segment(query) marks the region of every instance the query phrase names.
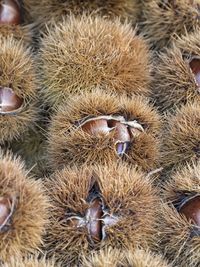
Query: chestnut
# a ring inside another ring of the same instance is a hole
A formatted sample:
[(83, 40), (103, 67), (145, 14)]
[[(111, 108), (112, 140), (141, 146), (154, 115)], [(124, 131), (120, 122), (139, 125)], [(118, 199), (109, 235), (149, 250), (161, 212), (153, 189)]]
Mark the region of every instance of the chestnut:
[(83, 227), (87, 229), (88, 237), (89, 235), (89, 240), (93, 243), (101, 242), (105, 237), (105, 233), (104, 228), (107, 226), (113, 225), (117, 223), (118, 219), (117, 217), (113, 216), (112, 216), (106, 211), (105, 211), (102, 199), (98, 197), (95, 197), (88, 203), (89, 205), (88, 209), (85, 211), (85, 215), (83, 217), (77, 216), (70, 216), (67, 220), (68, 225), (74, 228), (76, 228)]
[(192, 223), (193, 223), (199, 227), (200, 227), (200, 195), (196, 195), (198, 196), (194, 196), (188, 199), (183, 203), (179, 209), (179, 212), (185, 216), (188, 220), (188, 221), (192, 221)]
[(22, 106), (23, 102), (23, 99), (16, 95), (12, 89), (7, 87), (0, 87), (0, 114), (7, 114), (18, 111)]
[(88, 222), (88, 224), (87, 226), (90, 237), (94, 242), (100, 242), (102, 239), (102, 224), (101, 219), (103, 215), (102, 203), (100, 199), (99, 198), (95, 198), (90, 204), (90, 206), (88, 210), (87, 211), (86, 218)]
[(107, 116), (101, 116), (93, 118), (88, 119), (83, 122), (82, 121), (79, 125), (83, 131), (87, 132), (87, 133), (95, 136), (99, 136), (103, 134), (107, 135), (113, 132), (114, 136), (115, 144), (115, 149), (118, 156), (123, 156), (127, 151), (130, 144), (132, 138), (138, 136), (141, 132), (145, 132), (142, 126), (136, 121), (126, 121), (123, 116), (115, 116), (109, 115)]
[(6, 24), (17, 25), (21, 23), (21, 12), (20, 7), (18, 1), (14, 0), (2, 0), (0, 6), (0, 24)]
[(93, 135), (97, 136), (101, 134), (105, 134), (109, 133), (110, 129), (108, 126), (107, 121), (104, 119), (96, 119), (98, 120), (93, 119), (92, 120), (88, 120), (82, 125), (82, 129), (86, 132)]
[[(53, 257), (58, 260), (62, 260), (63, 266), (82, 266), (80, 259), (81, 254), (87, 255), (93, 251), (98, 251), (102, 248), (113, 248), (124, 249), (135, 248), (139, 246), (152, 248), (156, 246), (159, 236), (157, 236), (158, 226), (157, 222), (160, 211), (160, 203), (157, 191), (152, 185), (152, 181), (146, 177), (146, 172), (141, 172), (137, 166), (131, 167), (123, 162), (109, 162), (106, 166), (101, 164), (77, 166), (70, 167), (68, 166), (56, 171), (49, 177), (44, 180), (46, 191), (52, 205), (50, 209), (50, 223), (47, 227), (45, 241), (46, 239), (45, 248), (48, 257)], [(111, 264), (107, 265), (93, 265), (96, 266), (114, 266)], [(128, 264), (123, 266), (129, 266)]]
[(0, 241), (0, 261), (5, 262), (10, 261), (11, 257), (17, 257), (24, 256), (30, 253), (38, 251), (43, 241), (42, 236), (45, 230), (46, 225), (48, 222), (48, 209), (50, 205), (41, 181), (34, 179), (29, 170), (25, 169), (25, 163), (18, 157), (10, 152), (6, 152), (0, 151)]
[(190, 68), (194, 75), (196, 83), (199, 89), (200, 87), (200, 58), (194, 57), (189, 63)]

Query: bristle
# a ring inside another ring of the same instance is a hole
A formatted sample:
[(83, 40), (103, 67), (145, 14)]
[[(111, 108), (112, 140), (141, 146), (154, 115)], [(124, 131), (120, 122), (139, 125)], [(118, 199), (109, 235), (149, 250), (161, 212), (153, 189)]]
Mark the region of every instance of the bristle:
[(163, 157), (162, 158), (162, 162), (163, 166), (169, 170), (173, 169), (185, 164), (185, 163), (193, 161), (198, 160), (200, 151), (199, 141), (200, 139), (200, 131), (199, 127), (200, 127), (199, 121), (200, 115), (200, 106), (198, 102), (194, 102), (193, 104), (189, 104), (185, 106), (178, 110), (176, 114), (168, 116), (167, 121), (167, 130), (163, 133), (164, 142), (162, 150)]
[[(200, 99), (200, 86), (198, 78), (199, 72), (198, 68), (200, 54), (199, 43), (200, 39), (199, 35), (199, 31), (194, 32), (196, 33), (190, 34), (178, 39), (174, 42), (172, 47), (161, 53), (155, 63), (154, 72), (154, 77), (152, 85), (152, 95), (155, 99), (158, 107), (162, 112), (167, 110), (172, 112), (176, 107), (180, 107), (182, 104), (191, 103), (192, 101)], [(196, 60), (196, 67), (194, 74), (190, 65), (194, 61), (192, 60)]]
[[(70, 0), (66, 1), (56, 0), (24, 0), (24, 8), (31, 18), (43, 27), (45, 23), (50, 24), (52, 19), (57, 23), (64, 17), (68, 17), (72, 14), (79, 16), (84, 13), (96, 15), (101, 15), (102, 17), (106, 17), (110, 19), (114, 19), (115, 17), (119, 17), (122, 21), (127, 20), (131, 21), (135, 25), (137, 21), (140, 14), (140, 1), (136, 0), (107, 0), (105, 3), (100, 0), (83, 0), (85, 1), (77, 0)], [(48, 15), (51, 14), (51, 16)]]
[(141, 30), (148, 40), (152, 44), (153, 48), (160, 49), (170, 45), (174, 37), (183, 35), (187, 32), (192, 32), (200, 25), (199, 14), (199, 8), (200, 0), (189, 1), (191, 0), (178, 0), (174, 1), (166, 0), (167, 1), (159, 0), (147, 0), (143, 2), (143, 17), (141, 25)]
[(124, 257), (122, 250), (117, 249), (109, 247), (105, 249), (101, 249), (99, 252), (95, 251), (91, 252), (90, 254), (86, 256), (84, 255), (82, 256), (80, 262), (81, 262), (81, 266), (86, 267), (118, 267)]
[(26, 25), (27, 26), (15, 25), (7, 25), (3, 24), (5, 25), (0, 25), (0, 34), (1, 38), (5, 38), (9, 37), (21, 42), (23, 42), (24, 45), (30, 46), (32, 45), (33, 37), (33, 33), (31, 27), (32, 26)]
[[(13, 256), (19, 257), (28, 252), (32, 252), (39, 248), (42, 244), (42, 235), (44, 234), (48, 216), (47, 210), (49, 206), (47, 197), (45, 195), (43, 187), (40, 181), (35, 181), (24, 168), (24, 165), (19, 158), (13, 158), (9, 153), (4, 156), (1, 152), (0, 157), (0, 196), (1, 200), (0, 229), (1, 242), (0, 243), (0, 259), (7, 261)], [(5, 217), (5, 221), (1, 219)], [(9, 210), (9, 217), (7, 213)], [(7, 210), (5, 215), (5, 209)]]
[[(50, 178), (46, 180), (46, 187), (53, 206), (50, 211), (51, 215), (51, 222), (50, 227), (47, 232), (46, 245), (46, 249), (49, 255), (53, 255), (65, 264), (76, 263), (81, 257), (80, 253), (87, 255), (90, 251), (105, 247), (114, 247), (119, 249), (137, 246), (139, 244), (144, 247), (155, 247), (157, 238), (157, 215), (159, 208), (159, 199), (154, 188), (152, 186), (150, 180), (145, 177), (144, 173), (138, 171), (134, 168), (130, 168), (125, 164), (121, 165), (111, 164), (104, 167), (100, 165), (95, 167), (70, 168), (66, 168), (53, 174)], [(96, 208), (98, 212), (94, 214), (94, 200), (102, 204)]]
[[(0, 76), (1, 98), (0, 126), (0, 142), (11, 141), (17, 138), (22, 134), (26, 132), (29, 127), (33, 125), (34, 122), (37, 118), (37, 107), (36, 109), (37, 91), (38, 87), (35, 69), (34, 61), (31, 55), (30, 50), (25, 48), (22, 43), (17, 41), (12, 38), (0, 38), (0, 70), (1, 74)], [(9, 110), (9, 112), (4, 112), (5, 106), (3, 105), (7, 104), (7, 101), (12, 103), (14, 97), (22, 102), (18, 108), (14, 108)], [(9, 98), (3, 99), (3, 92), (4, 90), (13, 94), (14, 96), (10, 95)]]
[[(162, 217), (162, 221), (161, 228), (162, 226), (161, 234), (163, 249), (168, 257), (169, 258), (174, 261), (174, 263), (181, 267), (195, 267), (199, 266), (200, 241), (199, 232), (199, 227), (193, 221), (188, 219), (182, 212), (185, 203), (196, 196), (199, 198), (200, 192), (199, 183), (200, 185), (200, 163), (199, 161), (196, 163), (192, 163), (185, 166), (181, 166), (172, 176), (164, 186), (163, 194), (166, 204), (163, 204)], [(199, 214), (199, 210), (192, 210), (192, 207), (190, 207), (191, 213), (191, 218), (197, 214)]]
[(41, 74), (41, 82), (43, 87), (44, 101), (50, 106), (57, 106), (64, 101), (72, 94), (89, 91), (95, 87), (102, 87), (102, 90), (112, 91), (120, 94), (124, 93), (128, 95), (137, 94), (147, 95), (149, 90), (148, 86), (150, 82), (150, 65), (148, 48), (145, 42), (135, 33), (130, 24), (121, 24), (119, 20), (111, 21), (98, 17), (94, 18), (89, 16), (84, 15), (78, 18), (71, 16), (62, 23), (55, 26), (55, 30), (49, 32), (42, 41), (42, 46), (39, 55)]
[[(75, 163), (79, 165), (86, 163), (98, 163), (107, 164), (108, 162), (125, 161), (133, 165), (137, 164), (146, 171), (154, 168), (158, 165), (159, 155), (159, 136), (160, 122), (159, 117), (155, 110), (148, 104), (147, 100), (141, 97), (135, 97), (132, 99), (125, 97), (120, 97), (115, 94), (104, 93), (99, 90), (94, 90), (93, 92), (70, 98), (57, 112), (53, 118), (49, 131), (48, 150), (48, 159), (53, 170), (66, 165)], [(108, 115), (121, 116), (127, 121), (134, 121), (142, 127), (142, 131), (137, 135), (129, 137), (131, 138), (127, 148), (121, 156), (116, 152), (116, 140), (115, 136), (116, 130), (111, 131), (108, 133), (96, 135), (85, 132), (80, 125), (85, 119), (94, 118)]]
[(129, 266), (134, 267), (168, 267), (172, 266), (170, 265), (160, 256), (150, 252), (141, 249), (131, 250), (121, 250), (109, 248), (106, 249), (98, 251), (100, 252), (95, 252), (91, 253), (88, 257), (83, 257), (81, 266), (86, 267), (125, 267)]
[(52, 260), (47, 260), (46, 258), (42, 257), (43, 258), (37, 256), (31, 255), (23, 258), (21, 257), (12, 257), (8, 260), (10, 261), (5, 263), (1, 266), (4, 267), (60, 267), (60, 264), (58, 263), (56, 263)]

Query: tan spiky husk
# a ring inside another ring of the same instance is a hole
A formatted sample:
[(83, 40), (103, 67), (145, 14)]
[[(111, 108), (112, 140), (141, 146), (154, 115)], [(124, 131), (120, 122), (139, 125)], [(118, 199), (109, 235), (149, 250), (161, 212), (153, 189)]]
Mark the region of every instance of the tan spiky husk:
[(15, 158), (8, 154), (4, 156), (1, 152), (0, 157), (0, 193), (1, 197), (8, 194), (12, 196), (15, 200), (14, 211), (11, 218), (10, 226), (8, 226), (7, 231), (0, 232), (0, 259), (7, 261), (14, 255), (18, 257), (28, 252), (32, 252), (39, 248), (43, 241), (42, 236), (45, 232), (45, 228), (48, 221), (48, 207), (49, 209), (48, 199), (44, 192), (43, 185), (39, 180), (37, 181), (30, 177), (28, 171), (25, 170), (24, 165), (19, 158)]
[(151, 252), (140, 249), (132, 250), (121, 250), (109, 248), (106, 249), (98, 251), (100, 252), (95, 252), (91, 253), (88, 257), (83, 256), (82, 262), (81, 266), (86, 267), (125, 267), (129, 266), (134, 267), (168, 267), (172, 266), (168, 264), (161, 256), (151, 253)]
[(194, 56), (198, 58), (200, 55), (200, 51), (199, 44), (200, 40), (199, 31), (196, 32), (178, 39), (174, 42), (172, 47), (161, 53), (155, 62), (154, 67), (154, 77), (152, 85), (152, 96), (156, 101), (157, 106), (162, 112), (168, 110), (173, 111), (175, 107), (179, 107), (183, 104), (189, 103), (195, 100), (200, 100), (200, 95), (198, 86), (196, 83), (194, 75), (189, 65), (190, 61)]
[(25, 26), (17, 25), (10, 25), (2, 24), (4, 25), (0, 25), (0, 38), (4, 38), (9, 37), (17, 40), (23, 42), (24, 45), (30, 46), (32, 44), (33, 40), (33, 30), (31, 25), (23, 25)]
[[(119, 16), (122, 21), (129, 20), (135, 25), (137, 21), (138, 17), (140, 13), (140, 1), (136, 0), (109, 0), (105, 1), (97, 0), (83, 0), (85, 1), (77, 0), (68, 0), (64, 1), (58, 0), (24, 0), (24, 7), (27, 13), (31, 16), (33, 21), (35, 21), (40, 24), (41, 28), (45, 23), (52, 24), (51, 18), (56, 24), (64, 17), (68, 17), (72, 14), (79, 16), (85, 13), (89, 14), (98, 15), (112, 19)], [(51, 16), (48, 15), (51, 14)]]
[(154, 48), (158, 49), (162, 49), (163, 47), (170, 46), (171, 42), (176, 35), (180, 36), (188, 31), (188, 32), (192, 32), (200, 25), (199, 14), (199, 8), (200, 0), (177, 0), (173, 1), (169, 0), (164, 1), (162, 0), (144, 0), (143, 3), (143, 17), (141, 25), (141, 30)]
[(34, 122), (37, 118), (37, 110), (36, 105), (38, 85), (35, 70), (35, 65), (34, 60), (31, 54), (30, 49), (24, 47), (22, 42), (17, 41), (12, 38), (0, 38), (0, 86), (6, 87), (10, 87), (14, 92), (25, 101), (21, 110), (15, 114), (0, 115), (0, 142), (11, 141), (19, 137), (20, 135), (25, 133), (29, 127), (33, 125)]
[[(46, 249), (49, 255), (53, 255), (62, 262), (69, 265), (79, 261), (82, 253), (86, 255), (91, 251), (110, 246), (119, 249), (124, 248), (135, 247), (139, 244), (144, 247), (148, 246), (153, 247), (156, 245), (157, 237), (157, 216), (159, 208), (159, 199), (156, 194), (156, 190), (151, 185), (152, 181), (145, 177), (145, 173), (139, 172), (134, 168), (130, 168), (127, 164), (111, 164), (106, 166), (84, 167), (80, 168), (74, 167), (72, 169), (68, 168), (55, 172), (50, 178), (46, 180), (46, 187), (53, 206), (50, 211), (51, 217), (51, 222), (46, 239)], [(99, 187), (99, 193), (104, 202), (105, 207), (108, 212), (117, 219), (113, 225), (105, 227), (105, 234), (106, 238), (100, 242), (95, 244), (91, 243), (86, 228), (82, 227), (77, 228), (66, 222), (72, 216), (84, 216), (86, 211), (89, 206), (88, 199), (91, 186), (95, 181)]]
[(94, 90), (93, 92), (84, 94), (70, 98), (64, 105), (60, 107), (56, 114), (53, 116), (49, 131), (48, 142), (48, 154), (47, 156), (50, 163), (50, 167), (55, 170), (56, 169), (66, 165), (75, 163), (79, 165), (86, 163), (87, 164), (99, 163), (106, 164), (109, 162), (115, 162), (120, 159), (115, 150), (115, 142), (112, 134), (99, 136), (100, 137), (93, 136), (83, 131), (77, 124), (86, 117), (95, 117), (103, 115), (119, 115), (123, 116), (128, 120), (136, 120), (145, 129), (139, 136), (134, 138), (131, 142), (130, 148), (121, 160), (129, 163), (133, 165), (137, 164), (145, 170), (149, 170), (154, 168), (158, 165), (159, 153), (159, 141), (160, 117), (153, 108), (153, 107), (148, 104), (147, 100), (141, 97), (135, 97), (131, 99), (113, 94), (105, 93), (100, 90)]
[(118, 19), (112, 22), (99, 17), (94, 18), (90, 16), (83, 16), (79, 18), (72, 16), (67, 20), (56, 26), (55, 30), (49, 32), (42, 41), (42, 46), (39, 54), (39, 58), (41, 71), (41, 83), (43, 87), (44, 101), (51, 106), (57, 106), (68, 98), (71, 94), (79, 93), (82, 91), (88, 91), (97, 86), (108, 87), (106, 90), (115, 92), (120, 94), (125, 93), (128, 95), (137, 94), (147, 94), (149, 90), (148, 86), (150, 81), (150, 67), (149, 54), (147, 46), (143, 39), (136, 35), (130, 24), (126, 24), (122, 25)]
[(44, 258), (40, 258), (39, 260), (37, 256), (29, 255), (31, 256), (27, 256), (24, 258), (16, 257), (18, 258), (13, 257), (7, 262), (2, 265), (2, 267), (60, 267), (60, 264), (58, 263), (56, 263), (52, 260), (51, 260)]
[(167, 204), (163, 204), (162, 215), (162, 220), (161, 229), (163, 249), (169, 258), (175, 262), (177, 266), (184, 267), (199, 267), (200, 239), (198, 231), (191, 222), (187, 220), (185, 216), (178, 213), (174, 206), (176, 205), (186, 197), (189, 197), (193, 195), (200, 195), (200, 160), (196, 163), (187, 164), (184, 168), (183, 166), (174, 173), (167, 182), (164, 186), (164, 190), (163, 192), (164, 198)]
[(163, 132), (164, 142), (162, 149), (162, 163), (165, 168), (171, 170), (169, 169), (175, 168), (188, 162), (194, 161), (199, 159), (200, 151), (200, 142), (199, 144), (200, 136), (200, 126), (199, 122), (200, 114), (200, 106), (199, 102), (195, 102), (182, 107), (182, 108), (177, 111), (176, 115), (172, 115), (168, 116), (167, 120), (167, 129)]

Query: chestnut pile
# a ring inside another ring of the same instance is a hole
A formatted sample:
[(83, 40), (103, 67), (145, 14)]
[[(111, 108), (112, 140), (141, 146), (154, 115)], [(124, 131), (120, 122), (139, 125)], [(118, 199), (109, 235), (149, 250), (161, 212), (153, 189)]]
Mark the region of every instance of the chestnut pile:
[(200, 267), (200, 44), (200, 0), (4, 0), (0, 0), (0, 267), (196, 267)]

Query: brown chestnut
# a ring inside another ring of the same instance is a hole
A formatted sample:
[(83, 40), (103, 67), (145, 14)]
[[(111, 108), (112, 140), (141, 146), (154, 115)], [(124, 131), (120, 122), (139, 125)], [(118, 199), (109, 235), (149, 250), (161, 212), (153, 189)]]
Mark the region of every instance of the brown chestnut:
[(199, 227), (200, 227), (200, 196), (195, 196), (189, 199), (180, 207), (179, 212), (185, 216), (188, 220), (188, 221), (192, 221), (192, 223), (193, 223)]
[(85, 123), (82, 125), (82, 129), (86, 132), (95, 136), (99, 136), (101, 134), (105, 134), (109, 133), (110, 129), (108, 128), (107, 121), (104, 119), (97, 119), (95, 120), (90, 120)]
[(90, 237), (94, 242), (100, 242), (102, 239), (102, 223), (101, 219), (103, 215), (102, 204), (100, 199), (99, 198), (95, 198), (90, 204), (90, 206), (88, 210), (87, 209), (86, 219), (88, 223), (87, 226)]
[(2, 196), (4, 197), (0, 197), (0, 233), (5, 231), (8, 229), (6, 228), (7, 224), (9, 224), (11, 217), (13, 213), (14, 207), (14, 202), (11, 198), (7, 196)]
[(138, 136), (140, 133), (144, 131), (143, 127), (136, 121), (125, 121), (124, 117), (120, 116), (115, 116), (109, 115), (107, 116), (101, 116), (94, 118), (86, 120), (82, 123), (81, 122), (79, 126), (82, 128), (83, 131), (87, 132), (87, 133), (98, 137), (99, 135), (104, 134), (106, 135), (112, 132), (114, 133), (115, 149), (118, 156), (122, 156), (126, 153), (131, 141), (131, 138)]
[(116, 151), (119, 156), (123, 156), (126, 152), (129, 146), (131, 138), (130, 135), (127, 125), (123, 124), (120, 122), (115, 120), (111, 120), (110, 122), (109, 120), (109, 125), (115, 129), (115, 132), (114, 137), (116, 141)]
[(0, 24), (6, 24), (17, 25), (21, 23), (21, 12), (20, 7), (18, 2), (14, 0), (3, 0), (1, 1), (0, 10)]
[(7, 114), (18, 111), (21, 107), (23, 103), (23, 99), (16, 95), (12, 89), (10, 88), (4, 87), (0, 87), (0, 114)]
[(77, 216), (71, 216), (67, 218), (67, 223), (69, 227), (76, 228), (83, 228), (87, 229), (88, 237), (92, 244), (96, 243), (100, 243), (106, 237), (105, 228), (111, 226), (115, 225), (118, 221), (118, 217), (114, 215), (107, 213), (109, 212), (104, 209), (103, 201), (100, 197), (96, 197), (91, 200), (88, 204), (88, 208), (87, 208), (83, 217)]
[(192, 71), (195, 77), (195, 80), (198, 87), (200, 87), (200, 59), (198, 58), (193, 58), (190, 62), (189, 64), (190, 68)]

